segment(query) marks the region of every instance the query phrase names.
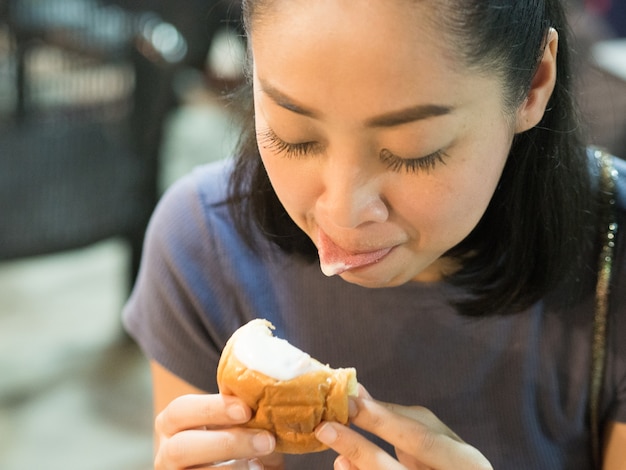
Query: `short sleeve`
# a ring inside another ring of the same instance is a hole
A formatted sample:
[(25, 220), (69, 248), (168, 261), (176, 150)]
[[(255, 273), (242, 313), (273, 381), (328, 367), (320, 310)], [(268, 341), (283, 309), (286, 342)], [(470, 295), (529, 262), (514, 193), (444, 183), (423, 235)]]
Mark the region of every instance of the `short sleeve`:
[[(212, 166), (198, 170), (174, 184), (163, 196), (154, 212), (146, 234), (141, 266), (136, 284), (123, 312), (124, 326), (150, 359), (154, 360), (173, 373), (195, 386), (208, 392), (215, 391), (215, 371), (225, 339), (236, 326), (233, 322), (235, 316), (226, 314), (235, 310), (231, 289), (226, 280), (212, 229), (220, 223), (211, 221), (211, 209), (226, 211), (220, 194), (227, 176), (222, 166)], [(205, 195), (215, 194), (214, 201)]]

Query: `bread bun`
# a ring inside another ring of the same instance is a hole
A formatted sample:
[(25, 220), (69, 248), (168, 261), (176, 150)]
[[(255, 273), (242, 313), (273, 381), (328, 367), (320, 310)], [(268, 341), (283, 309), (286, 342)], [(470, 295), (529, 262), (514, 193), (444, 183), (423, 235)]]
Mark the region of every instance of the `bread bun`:
[[(314, 437), (314, 429), (323, 421), (336, 421), (344, 424), (348, 423), (348, 397), (357, 395), (356, 371), (352, 368), (334, 369), (322, 364), (288, 343), (272, 335), (273, 325), (266, 320), (256, 319), (238, 329), (228, 341), (222, 353), (217, 372), (217, 382), (221, 393), (237, 396), (253, 409), (253, 417), (246, 425), (253, 428), (267, 429), (276, 436), (276, 452), (299, 454), (321, 451), (327, 448)], [(255, 365), (250, 366), (249, 362), (255, 361), (268, 363)], [(256, 369), (266, 369), (265, 373)], [(241, 361), (242, 355), (247, 364)], [(291, 377), (294, 373), (299, 375)]]

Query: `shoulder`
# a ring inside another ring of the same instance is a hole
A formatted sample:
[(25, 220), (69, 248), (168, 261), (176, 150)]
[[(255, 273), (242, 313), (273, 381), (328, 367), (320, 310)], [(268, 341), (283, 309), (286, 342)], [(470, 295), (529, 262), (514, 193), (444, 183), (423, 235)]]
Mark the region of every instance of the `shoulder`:
[(188, 174), (175, 182), (168, 188), (160, 199), (153, 214), (147, 231), (145, 251), (149, 253), (156, 246), (158, 252), (164, 249), (179, 251), (183, 249), (187, 251), (200, 250), (210, 243), (213, 236), (210, 232), (217, 228), (229, 231), (228, 236), (232, 236), (232, 224), (215, 224), (210, 221), (216, 217), (224, 219), (228, 217), (227, 197), (228, 191), (228, 181), (232, 166), (231, 161), (225, 160), (198, 167)]
[(232, 168), (232, 162), (228, 160), (221, 160), (212, 163), (197, 167), (192, 171), (172, 184), (165, 192), (160, 200), (155, 213), (157, 215), (164, 211), (181, 209), (187, 212), (200, 206), (209, 206), (225, 204), (228, 190), (228, 182)]
[(172, 185), (163, 196), (154, 212), (146, 235), (140, 271), (132, 293), (124, 309), (123, 317), (126, 328), (151, 359), (187, 382), (202, 390), (215, 390), (214, 377), (220, 349), (235, 328), (260, 312), (273, 310), (272, 284), (276, 279), (275, 257), (268, 261), (257, 256), (248, 249), (232, 222), (227, 202), (230, 162), (220, 162), (198, 168)]

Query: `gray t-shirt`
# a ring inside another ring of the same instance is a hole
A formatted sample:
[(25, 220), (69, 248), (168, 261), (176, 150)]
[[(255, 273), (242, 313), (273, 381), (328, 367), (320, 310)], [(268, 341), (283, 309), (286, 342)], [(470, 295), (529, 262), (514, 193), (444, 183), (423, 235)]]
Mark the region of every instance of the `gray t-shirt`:
[[(541, 302), (521, 314), (475, 319), (460, 316), (447, 300), (457, 292), (447, 283), (409, 283), (396, 288), (368, 289), (350, 284), (337, 277), (325, 278), (317, 264), (304, 262), (263, 241), (263, 258), (249, 250), (235, 230), (224, 199), (230, 165), (222, 162), (199, 168), (173, 186), (162, 199), (154, 215), (147, 234), (144, 257), (138, 281), (123, 314), (126, 327), (149, 356), (186, 381), (209, 392), (216, 392), (215, 374), (220, 351), (234, 330), (252, 318), (268, 318), (276, 327), (276, 334), (334, 367), (356, 366), (359, 380), (376, 399), (407, 405), (421, 405), (430, 409), (457, 434), (484, 453), (496, 469), (591, 469), (587, 413), (593, 292), (573, 308), (560, 309)], [(612, 289), (607, 370), (602, 411), (604, 419), (626, 422), (626, 293), (624, 234), (619, 237), (615, 274), (617, 284)], [(288, 469), (331, 469), (334, 453), (328, 452), (288, 458)], [(622, 194), (626, 194), (626, 180), (620, 179)], [(622, 175), (626, 175), (623, 162), (618, 162)]]

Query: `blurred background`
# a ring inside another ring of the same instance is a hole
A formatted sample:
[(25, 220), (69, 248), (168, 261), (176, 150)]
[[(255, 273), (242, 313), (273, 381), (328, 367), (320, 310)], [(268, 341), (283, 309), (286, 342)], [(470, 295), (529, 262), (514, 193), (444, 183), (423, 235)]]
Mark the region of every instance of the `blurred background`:
[[(0, 469), (94, 470), (115, 469), (135, 470), (151, 468), (152, 452), (150, 379), (146, 360), (121, 327), (120, 314), (136, 273), (145, 226), (157, 200), (170, 184), (197, 165), (229, 156), (238, 134), (226, 97), (240, 82), (245, 47), (239, 22), (240, 4), (235, 0), (0, 0)], [(626, 16), (624, 0), (572, 0), (570, 20), (577, 37), (578, 90), (591, 141), (626, 157)]]
[(172, 182), (199, 164), (229, 155), (237, 137), (225, 96), (240, 83), (244, 47), (239, 26), (239, 5), (233, 1), (177, 0), (0, 0), (0, 470), (151, 469), (152, 455), (150, 380), (146, 360), (121, 327), (120, 314), (136, 273), (145, 226), (158, 198)]

